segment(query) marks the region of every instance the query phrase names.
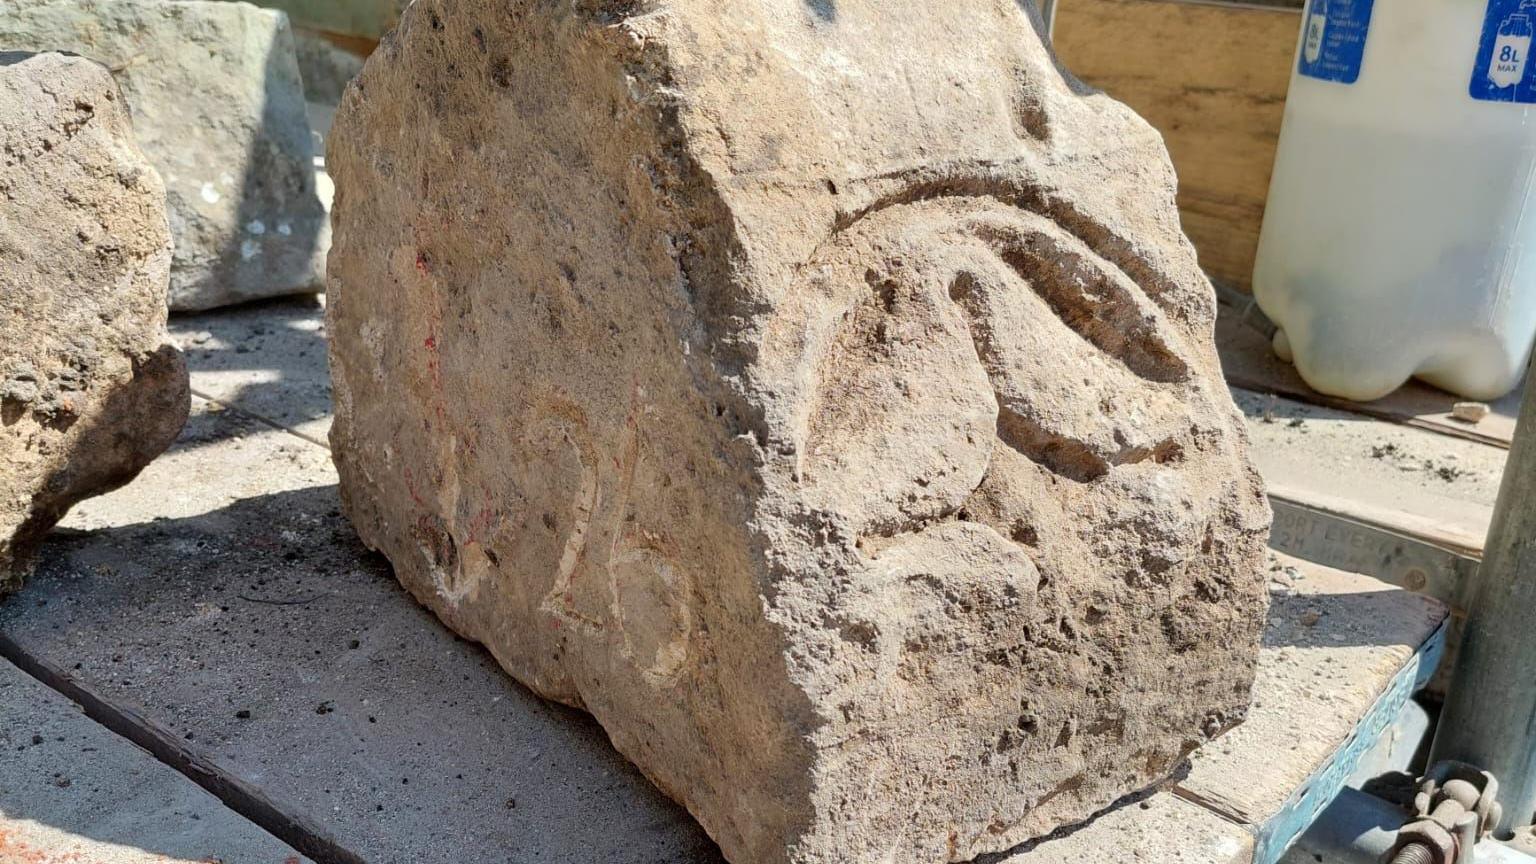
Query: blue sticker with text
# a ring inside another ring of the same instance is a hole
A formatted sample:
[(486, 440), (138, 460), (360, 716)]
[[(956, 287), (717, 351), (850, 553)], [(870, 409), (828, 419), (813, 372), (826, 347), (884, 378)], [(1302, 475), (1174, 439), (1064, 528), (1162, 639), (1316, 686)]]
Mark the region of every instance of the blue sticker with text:
[(1374, 0), (1310, 0), (1303, 21), (1304, 32), (1298, 65), (1300, 74), (1321, 80), (1352, 84), (1358, 79), (1362, 65)]
[(1533, 66), (1528, 59), (1536, 29), (1536, 0), (1489, 0), (1470, 87), (1470, 95), (1478, 100), (1530, 103), (1536, 102), (1536, 83), (1533, 79)]

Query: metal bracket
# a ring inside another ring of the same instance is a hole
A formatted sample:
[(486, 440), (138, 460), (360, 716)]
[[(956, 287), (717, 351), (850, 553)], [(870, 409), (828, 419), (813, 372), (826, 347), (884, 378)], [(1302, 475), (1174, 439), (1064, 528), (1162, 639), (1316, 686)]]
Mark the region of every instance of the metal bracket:
[(1436, 763), (1419, 783), (1414, 802), (1417, 818), (1403, 827), (1385, 861), (1395, 864), (1472, 864), (1474, 848), (1478, 840), (1498, 824), (1503, 810), (1497, 801), (1498, 781), (1492, 774), (1465, 763), (1449, 760)]

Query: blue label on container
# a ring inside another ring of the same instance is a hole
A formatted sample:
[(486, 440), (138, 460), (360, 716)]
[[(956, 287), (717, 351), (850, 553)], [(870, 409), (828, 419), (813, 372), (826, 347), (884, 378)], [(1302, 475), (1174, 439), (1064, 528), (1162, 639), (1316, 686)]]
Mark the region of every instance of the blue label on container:
[(1536, 28), (1536, 0), (1489, 0), (1477, 56), (1470, 85), (1470, 94), (1474, 99), (1527, 103), (1536, 102), (1536, 82), (1533, 77), (1536, 67), (1528, 61)]
[(1303, 37), (1298, 66), (1300, 74), (1323, 80), (1351, 84), (1359, 78), (1374, 0), (1310, 0), (1303, 21)]

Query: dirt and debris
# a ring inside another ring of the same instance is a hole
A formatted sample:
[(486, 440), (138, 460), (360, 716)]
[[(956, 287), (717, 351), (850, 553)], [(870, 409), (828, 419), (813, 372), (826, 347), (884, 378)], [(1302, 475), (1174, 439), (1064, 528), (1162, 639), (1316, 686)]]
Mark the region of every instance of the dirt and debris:
[(1253, 456), (1270, 487), (1295, 500), (1329, 500), (1379, 518), (1403, 518), (1411, 524), (1433, 523), (1470, 538), (1481, 538), (1486, 532), (1508, 451), (1502, 447), (1261, 393), (1234, 389), (1234, 399), (1247, 418)]

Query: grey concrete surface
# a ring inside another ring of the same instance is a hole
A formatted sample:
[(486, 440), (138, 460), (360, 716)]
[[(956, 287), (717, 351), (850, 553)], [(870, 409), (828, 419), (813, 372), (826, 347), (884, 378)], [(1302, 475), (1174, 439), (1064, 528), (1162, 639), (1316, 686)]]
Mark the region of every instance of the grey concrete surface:
[(82, 715), (74, 704), (0, 660), (0, 863), (9, 864), (176, 864), (216, 861), (258, 864), (296, 864), (307, 859), (230, 810), (186, 778)]
[(185, 352), (189, 367), (195, 374), (193, 389), (198, 395), (244, 410), (324, 446), (330, 424), (330, 383), (326, 359), (325, 330), (321, 297), (310, 296), (255, 303), (209, 313), (173, 316), (168, 324), (173, 341)]
[(0, 628), (27, 648), (87, 681), (105, 695), (135, 700), (151, 715), (286, 804), (318, 821), (345, 847), (372, 862), (716, 862), (718, 854), (699, 828), (612, 749), (602, 731), (587, 715), (539, 700), (501, 672), (482, 650), (453, 636), (400, 589), (383, 560), (360, 547), (341, 515), (327, 451), (287, 432), (200, 399), (181, 441), (130, 486), (80, 506), (44, 550), (35, 579), (0, 611)]

